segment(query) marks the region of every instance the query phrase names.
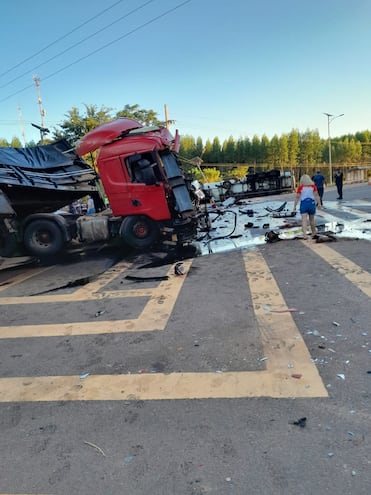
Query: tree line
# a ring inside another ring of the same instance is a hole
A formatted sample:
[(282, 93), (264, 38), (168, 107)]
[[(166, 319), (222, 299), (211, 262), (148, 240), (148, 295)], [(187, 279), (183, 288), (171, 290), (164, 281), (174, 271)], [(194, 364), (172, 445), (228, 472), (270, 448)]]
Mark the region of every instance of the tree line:
[[(235, 138), (231, 136), (222, 142), (217, 136), (212, 140), (208, 139), (204, 142), (202, 138), (188, 135), (182, 136), (180, 147), (180, 155), (188, 160), (195, 160), (203, 165), (233, 164), (267, 168), (276, 168), (280, 169), (313, 166), (329, 163), (329, 153), (328, 140), (320, 137), (317, 130), (307, 130), (303, 132), (293, 129), (289, 134), (275, 135), (270, 139), (265, 135), (259, 136)], [(58, 139), (65, 138), (73, 145), (88, 132), (100, 125), (119, 117), (128, 117), (137, 120), (145, 126), (151, 126), (155, 125), (164, 126), (166, 123), (158, 118), (158, 114), (154, 111), (141, 108), (138, 104), (132, 105), (125, 105), (123, 109), (116, 111), (104, 106), (99, 107), (92, 104), (86, 104), (82, 112), (75, 106), (67, 112), (63, 121), (56, 126), (43, 142), (51, 142)], [(348, 165), (369, 164), (371, 160), (371, 132), (367, 130), (358, 133), (331, 138), (331, 157), (333, 163)], [(22, 147), (19, 137), (14, 137), (10, 142), (0, 138), (0, 146)], [(32, 141), (25, 146), (32, 146), (36, 144)]]
[[(251, 138), (243, 137), (236, 139), (231, 136), (222, 142), (216, 136), (212, 141), (208, 139), (205, 144), (199, 136), (196, 140), (193, 136), (183, 136), (181, 141), (180, 154), (188, 159), (199, 157), (204, 164), (244, 164), (256, 166), (264, 166), (270, 168), (294, 168), (300, 166), (313, 166), (329, 162), (329, 144), (327, 139), (322, 139), (317, 130), (308, 130), (303, 133), (293, 129), (289, 134), (275, 135), (270, 139), (265, 135), (261, 137), (255, 135)], [(371, 162), (371, 134), (368, 130), (331, 139), (331, 158), (333, 163), (353, 165)]]

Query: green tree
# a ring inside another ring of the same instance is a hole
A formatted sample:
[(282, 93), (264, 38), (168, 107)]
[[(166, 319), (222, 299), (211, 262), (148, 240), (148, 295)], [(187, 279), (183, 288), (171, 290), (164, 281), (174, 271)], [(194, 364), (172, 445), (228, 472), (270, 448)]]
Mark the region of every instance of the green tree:
[(317, 163), (321, 161), (323, 146), (322, 142), (319, 135), (318, 131), (312, 131), (308, 130), (300, 135), (300, 159), (302, 164), (308, 165), (312, 165)]
[(362, 155), (362, 147), (361, 143), (353, 138), (350, 139), (347, 137), (342, 140), (343, 141), (338, 141), (335, 146), (336, 152), (335, 160), (340, 162), (347, 163), (356, 163), (361, 159)]
[(186, 135), (181, 137), (180, 144), (179, 155), (189, 159), (193, 158), (197, 156), (196, 149), (195, 141), (193, 136)]
[(3, 138), (0, 138), (0, 147), (9, 147), (9, 144), (7, 140)]
[(236, 161), (236, 146), (234, 138), (230, 135), (229, 138), (223, 142), (222, 151), (222, 161), (228, 163), (235, 163)]
[(243, 140), (243, 149), (244, 153), (242, 161), (244, 163), (252, 163), (255, 161), (252, 159), (251, 152), (251, 142), (249, 138), (247, 137), (246, 136)]
[(220, 163), (221, 159), (221, 146), (220, 141), (218, 137), (214, 137), (207, 161), (209, 163)]
[(244, 139), (240, 137), (237, 141), (235, 145), (235, 161), (238, 163), (243, 163), (247, 162), (247, 153), (245, 141)]
[(270, 167), (274, 167), (279, 162), (280, 152), (280, 144), (279, 139), (277, 135), (274, 135), (271, 140), (268, 146), (267, 153), (267, 160)]
[(131, 118), (138, 121), (145, 126), (165, 126), (165, 122), (158, 119), (157, 113), (153, 110), (148, 110), (140, 108), (139, 104), (130, 105), (126, 104), (124, 108), (116, 113), (116, 117), (124, 117)]
[(203, 153), (203, 142), (201, 137), (198, 137), (196, 141), (195, 152), (195, 156), (200, 157), (200, 159)]
[(16, 148), (21, 148), (22, 146), (22, 144), (19, 138), (15, 136), (14, 136), (11, 141), (10, 144), (11, 147)]
[(75, 106), (65, 114), (66, 119), (59, 124), (58, 128), (54, 130), (54, 139), (66, 138), (73, 145), (87, 133), (100, 125), (120, 117), (131, 118), (138, 121), (144, 126), (165, 125), (157, 117), (156, 111), (152, 110), (141, 109), (138, 105), (127, 105), (120, 111), (113, 113), (113, 109), (108, 107), (102, 106), (100, 108), (96, 105), (88, 104), (84, 104), (84, 111), (82, 112)]
[(281, 170), (288, 164), (289, 160), (289, 153), (288, 138), (286, 134), (282, 135), (279, 141), (279, 154), (278, 163)]
[(233, 168), (230, 172), (230, 176), (231, 176), (237, 179), (242, 179), (246, 177), (248, 168), (247, 166), (240, 166)]
[(209, 139), (207, 139), (203, 151), (202, 157), (201, 157), (205, 163), (210, 163), (212, 162), (211, 157), (212, 159), (212, 147), (211, 143)]
[(203, 173), (205, 177), (207, 182), (217, 182), (221, 180), (221, 171), (216, 168), (204, 168), (203, 171)]
[(299, 135), (298, 131), (293, 129), (290, 133), (288, 137), (288, 164), (292, 167), (296, 167), (298, 163), (298, 159), (300, 151), (299, 139)]
[(251, 162), (253, 163), (257, 163), (261, 161), (261, 143), (259, 137), (256, 135), (254, 135), (252, 140), (251, 149)]
[(361, 143), (362, 151), (362, 161), (366, 162), (371, 160), (371, 132), (367, 130), (366, 131), (358, 132), (355, 134), (354, 138)]
[(260, 161), (260, 163), (262, 163), (263, 164), (268, 162), (268, 156), (269, 148), (270, 144), (269, 139), (264, 133), (261, 139)]
[(74, 107), (65, 114), (66, 119), (61, 123), (59, 125), (60, 129), (55, 129), (53, 138), (58, 139), (65, 138), (72, 144), (74, 144), (86, 134), (90, 131), (102, 124), (111, 120), (112, 120), (111, 109), (103, 106), (99, 110), (96, 105), (84, 105), (85, 111), (82, 115), (78, 108)]

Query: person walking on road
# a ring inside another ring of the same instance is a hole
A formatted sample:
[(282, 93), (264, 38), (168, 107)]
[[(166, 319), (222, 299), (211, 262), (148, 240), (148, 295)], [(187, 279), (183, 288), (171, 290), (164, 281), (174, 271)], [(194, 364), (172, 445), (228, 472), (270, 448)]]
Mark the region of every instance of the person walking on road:
[(296, 211), (297, 204), (300, 200), (300, 209), (302, 224), (303, 238), (307, 240), (307, 221), (309, 217), (310, 228), (311, 227), (312, 236), (316, 235), (316, 231), (315, 220), (314, 216), (316, 211), (316, 203), (319, 208), (321, 207), (321, 201), (315, 184), (308, 175), (304, 174), (300, 179), (294, 204), (294, 211)]
[(312, 178), (313, 181), (317, 188), (318, 194), (320, 198), (320, 201), (322, 207), (323, 205), (323, 198), (324, 190), (325, 178), (323, 174), (319, 171), (317, 171), (315, 175)]
[(342, 200), (343, 198), (343, 173), (339, 170), (341, 169), (336, 169), (335, 176), (335, 183), (337, 188), (338, 196), (337, 200), (338, 199)]

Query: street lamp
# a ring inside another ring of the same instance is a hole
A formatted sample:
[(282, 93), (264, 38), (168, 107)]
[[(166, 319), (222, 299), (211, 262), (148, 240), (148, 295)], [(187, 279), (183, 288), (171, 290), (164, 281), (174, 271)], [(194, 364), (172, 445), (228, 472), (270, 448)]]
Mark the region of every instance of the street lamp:
[(330, 179), (330, 183), (331, 185), (333, 181), (332, 170), (332, 166), (331, 147), (330, 126), (330, 123), (335, 119), (344, 115), (345, 114), (340, 114), (336, 116), (333, 115), (328, 113), (323, 114), (327, 116), (328, 128), (328, 139), (329, 159), (329, 169)]

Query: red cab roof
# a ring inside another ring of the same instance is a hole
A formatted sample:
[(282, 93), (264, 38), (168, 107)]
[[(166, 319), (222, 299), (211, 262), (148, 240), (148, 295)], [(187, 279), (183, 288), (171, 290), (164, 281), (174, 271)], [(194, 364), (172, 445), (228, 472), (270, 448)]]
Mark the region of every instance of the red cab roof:
[(129, 132), (129, 131), (143, 127), (138, 121), (128, 118), (118, 118), (118, 119), (101, 125), (89, 132), (81, 139), (76, 151), (79, 156), (82, 156), (101, 147), (111, 142), (115, 139), (120, 137), (121, 135)]

